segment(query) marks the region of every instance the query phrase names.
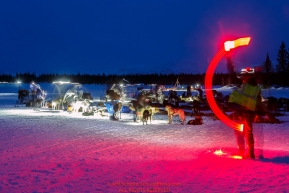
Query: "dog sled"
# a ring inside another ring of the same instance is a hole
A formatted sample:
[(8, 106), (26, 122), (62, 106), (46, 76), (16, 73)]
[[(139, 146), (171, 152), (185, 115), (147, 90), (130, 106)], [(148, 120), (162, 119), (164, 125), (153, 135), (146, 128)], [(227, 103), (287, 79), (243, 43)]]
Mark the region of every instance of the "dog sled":
[(30, 100), (29, 91), (26, 89), (22, 89), (18, 90), (18, 101), (15, 103), (21, 104), (25, 104), (29, 102)]
[(107, 102), (103, 104), (106, 106), (106, 107), (109, 114), (109, 119), (112, 120), (117, 120), (121, 119), (121, 114), (124, 113), (131, 113), (132, 111), (128, 106), (124, 106), (120, 101), (114, 101), (112, 102)]
[(147, 89), (142, 89), (140, 92), (138, 97), (144, 97), (144, 99), (146, 102), (155, 103), (163, 104), (165, 97), (162, 91), (161, 90)]
[(93, 101), (91, 94), (88, 90), (83, 89), (82, 85), (78, 83), (63, 82), (61, 81), (59, 82), (54, 82), (52, 83), (56, 86), (57, 94), (51, 102), (51, 106), (52, 110), (65, 110), (70, 113), (75, 112), (81, 112), (85, 113), (84, 115), (88, 114), (89, 111), (92, 115), (92, 110), (90, 109), (90, 105)]
[(24, 104), (27, 106), (25, 107), (32, 107), (39, 108), (43, 107), (45, 102), (46, 93), (45, 91), (41, 89), (40, 85), (36, 84), (33, 81), (30, 85), (30, 92), (26, 89), (20, 89), (18, 92), (18, 99), (17, 103)]
[(107, 87), (105, 99), (105, 101), (121, 100), (122, 102), (129, 101), (135, 99), (138, 95), (139, 89), (139, 85), (114, 84), (108, 84)]
[[(128, 100), (128, 99), (125, 94), (129, 94), (123, 89), (123, 87), (124, 86), (115, 84), (111, 86), (111, 88), (106, 91), (106, 95), (105, 102), (104, 104), (107, 109), (109, 115), (109, 119), (112, 120), (119, 120), (121, 117), (121, 113), (129, 113), (130, 111), (128, 107), (123, 105), (123, 102)], [(133, 97), (132, 94), (131, 96)]]
[(133, 84), (134, 85), (128, 84), (123, 85), (121, 84), (114, 84), (112, 85), (108, 85), (107, 87), (105, 101), (105, 105), (108, 111), (110, 119), (117, 120), (121, 118), (121, 113), (134, 113), (134, 121), (140, 120), (141, 115), (144, 111), (136, 107), (136, 102), (142, 106), (145, 104), (150, 106), (154, 103), (163, 103), (164, 96), (160, 88), (155, 85)]
[[(162, 105), (164, 100), (164, 96), (163, 92), (164, 86), (153, 84), (149, 85), (145, 85), (140, 83), (141, 84), (115, 84), (107, 85), (106, 95), (104, 98), (105, 101), (104, 104), (109, 114), (110, 119), (115, 120), (119, 120), (122, 113), (134, 113), (134, 118), (133, 118), (135, 122), (141, 120), (142, 114), (144, 110), (142, 107), (153, 106), (158, 106)], [(141, 108), (137, 107), (141, 106)]]
[(147, 101), (150, 101), (156, 103), (160, 103), (162, 104), (164, 99), (164, 95), (162, 91), (163, 87), (153, 84), (149, 85), (145, 85), (141, 83), (137, 84), (111, 84), (107, 85), (106, 95), (104, 98), (105, 101), (114, 100), (120, 100), (126, 103), (131, 102), (129, 101), (135, 100), (141, 95), (145, 97)]

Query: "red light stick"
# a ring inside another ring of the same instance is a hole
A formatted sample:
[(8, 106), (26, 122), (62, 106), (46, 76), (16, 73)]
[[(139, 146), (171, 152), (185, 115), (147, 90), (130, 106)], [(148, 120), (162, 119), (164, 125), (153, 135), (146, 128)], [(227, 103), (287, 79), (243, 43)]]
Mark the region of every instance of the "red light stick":
[(211, 61), (209, 65), (206, 73), (205, 82), (205, 87), (206, 95), (209, 105), (216, 116), (224, 123), (231, 128), (236, 130), (243, 131), (243, 124), (240, 124), (233, 121), (226, 116), (219, 108), (215, 101), (212, 90), (212, 81), (214, 72), (218, 64), (222, 58), (226, 53), (228, 51), (233, 48), (235, 48), (241, 46), (245, 46), (249, 44), (251, 38), (250, 37), (246, 37), (244, 38), (240, 38), (236, 40), (232, 41), (227, 41), (224, 43), (224, 47), (221, 48)]

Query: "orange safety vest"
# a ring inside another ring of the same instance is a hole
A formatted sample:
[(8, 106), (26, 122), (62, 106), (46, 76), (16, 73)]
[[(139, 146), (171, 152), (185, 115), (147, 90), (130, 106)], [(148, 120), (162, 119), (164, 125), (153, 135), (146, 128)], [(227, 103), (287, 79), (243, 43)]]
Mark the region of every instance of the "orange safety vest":
[(257, 98), (261, 91), (260, 87), (258, 86), (253, 86), (249, 84), (244, 84), (241, 88), (240, 90), (234, 90), (231, 94), (228, 102), (235, 103), (240, 105), (250, 110), (255, 111), (257, 106)]

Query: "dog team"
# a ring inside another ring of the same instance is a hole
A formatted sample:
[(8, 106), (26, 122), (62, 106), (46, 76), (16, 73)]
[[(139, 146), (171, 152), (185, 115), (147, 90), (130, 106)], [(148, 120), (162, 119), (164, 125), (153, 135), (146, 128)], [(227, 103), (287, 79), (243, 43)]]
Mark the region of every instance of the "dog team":
[[(130, 106), (130, 109), (136, 112), (136, 116), (135, 120), (141, 120), (143, 123), (143, 125), (148, 124), (148, 120), (151, 124), (152, 121), (152, 118), (155, 113), (159, 112), (159, 108), (155, 107), (152, 107), (148, 105), (144, 107), (142, 107), (136, 106), (134, 103), (134, 107)], [(174, 116), (178, 116), (180, 119), (182, 125), (184, 125), (186, 121), (186, 116), (184, 110), (180, 108), (173, 108), (172, 106), (168, 105), (165, 106), (165, 111), (167, 111), (168, 119), (168, 124), (172, 124), (173, 118)], [(201, 116), (195, 116), (197, 117), (193, 120), (188, 121), (187, 125), (199, 125), (203, 124), (203, 120), (202, 120)]]
[[(148, 106), (139, 108), (133, 108), (131, 105), (130, 108), (131, 110), (136, 111), (136, 120), (138, 119), (142, 121), (143, 125), (150, 123), (152, 123), (152, 118), (155, 113), (159, 112), (159, 108), (155, 107)], [(186, 116), (184, 110), (180, 108), (174, 108), (169, 105), (165, 105), (165, 110), (167, 111), (168, 119), (168, 124), (172, 124), (173, 117), (175, 116), (179, 116), (182, 125), (184, 125), (186, 121)], [(76, 113), (80, 111), (83, 112), (87, 112), (89, 109), (89, 105), (90, 105), (89, 101), (84, 100), (82, 101), (78, 101), (74, 102), (71, 106), (72, 108), (67, 111), (72, 112)], [(54, 99), (56, 100), (52, 100), (51, 105), (52, 110), (59, 110), (61, 106), (62, 102), (62, 99)], [(203, 124), (202, 119), (201, 117), (196, 117), (195, 120), (191, 120), (186, 124), (193, 125), (199, 125)]]
[[(80, 111), (83, 112), (87, 112), (89, 110), (90, 102), (89, 100), (85, 99), (86, 100), (77, 101), (72, 103), (71, 106), (71, 110), (69, 107), (68, 110), (70, 112), (74, 112), (76, 113)], [(59, 110), (62, 104), (62, 100), (63, 101), (60, 97), (59, 99), (52, 100), (51, 105), (52, 110)], [(48, 106), (47, 104), (46, 106)]]

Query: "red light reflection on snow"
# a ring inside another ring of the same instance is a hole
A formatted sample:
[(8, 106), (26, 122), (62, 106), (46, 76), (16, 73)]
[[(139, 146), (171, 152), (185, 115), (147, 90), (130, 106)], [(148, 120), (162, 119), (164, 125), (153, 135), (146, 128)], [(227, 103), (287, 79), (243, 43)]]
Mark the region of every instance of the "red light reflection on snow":
[(235, 155), (231, 157), (234, 159), (243, 159), (242, 156)]

